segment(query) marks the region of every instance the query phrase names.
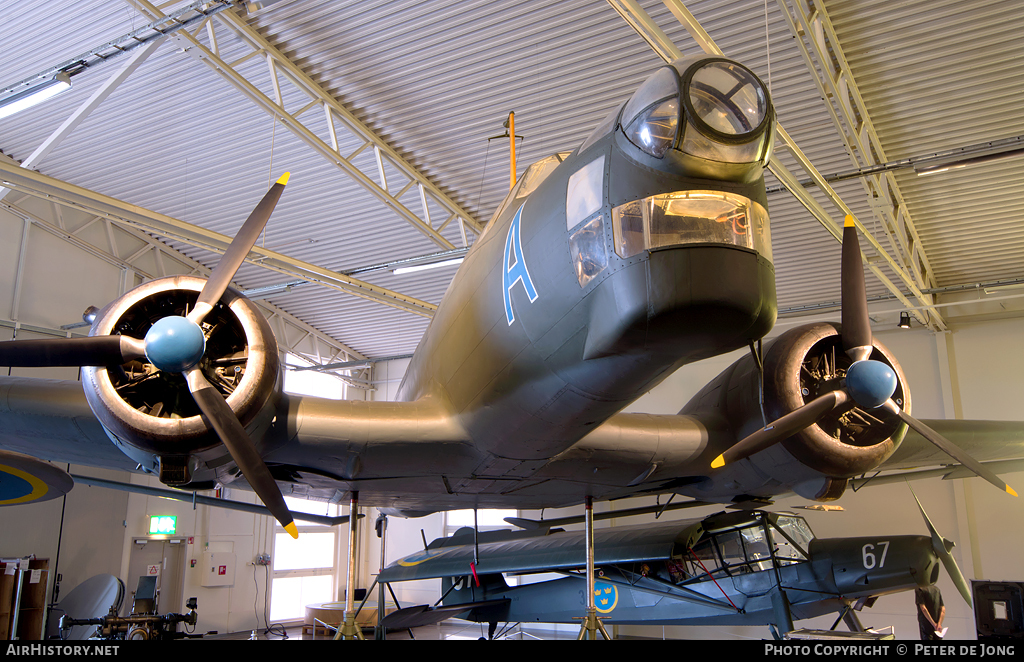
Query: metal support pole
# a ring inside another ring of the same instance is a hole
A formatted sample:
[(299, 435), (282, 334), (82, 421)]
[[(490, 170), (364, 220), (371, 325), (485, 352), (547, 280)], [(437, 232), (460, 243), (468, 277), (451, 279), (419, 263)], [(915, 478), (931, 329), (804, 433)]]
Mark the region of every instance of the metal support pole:
[(597, 612), (595, 600), (595, 553), (592, 497), (588, 495), (585, 500), (585, 528), (586, 550), (586, 578), (587, 586), (586, 615), (577, 640), (589, 639), (595, 640), (599, 631), (605, 640), (610, 638), (603, 625), (597, 617)]
[[(385, 588), (384, 584), (378, 582), (378, 593), (377, 624), (375, 628), (374, 636), (375, 640), (382, 640), (386, 639), (386, 633), (385, 629), (381, 624), (385, 614)], [(380, 568), (379, 572), (384, 572), (386, 561), (386, 532), (388, 519), (387, 515), (381, 514), (376, 521), (376, 528), (377, 534), (381, 541), (380, 558)]]
[(361, 629), (356, 625), (355, 618), (354, 599), (356, 563), (358, 508), (358, 492), (354, 490), (351, 494), (349, 517), (349, 549), (348, 572), (346, 584), (346, 606), (344, 620), (335, 635), (335, 639), (364, 639)]

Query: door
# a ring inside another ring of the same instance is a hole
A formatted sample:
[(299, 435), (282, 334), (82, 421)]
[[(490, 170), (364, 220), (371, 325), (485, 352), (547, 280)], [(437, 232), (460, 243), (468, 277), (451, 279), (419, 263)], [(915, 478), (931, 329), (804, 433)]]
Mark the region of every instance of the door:
[(129, 561), (129, 568), (125, 583), (130, 595), (122, 609), (122, 615), (131, 614), (132, 605), (140, 577), (157, 576), (157, 600), (156, 611), (161, 614), (181, 612), (186, 549), (186, 538), (159, 539), (141, 538), (134, 538)]

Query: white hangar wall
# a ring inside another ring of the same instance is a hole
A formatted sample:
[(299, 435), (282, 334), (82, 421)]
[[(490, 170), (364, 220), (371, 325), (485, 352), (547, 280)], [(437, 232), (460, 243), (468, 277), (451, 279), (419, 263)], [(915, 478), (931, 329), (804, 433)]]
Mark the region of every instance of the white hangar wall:
[[(184, 587), (177, 603), (160, 602), (160, 612), (186, 612), (185, 600), (197, 596), (199, 620), (195, 631), (241, 631), (262, 628), (267, 579), (264, 570), (251, 565), (258, 554), (272, 554), (274, 529), (272, 518), (213, 508), (96, 487), (78, 485), (63, 499), (0, 509), (0, 558), (18, 558), (30, 555), (49, 559), (48, 600), (56, 574), (61, 573), (60, 598), (96, 574), (112, 574), (125, 581), (127, 612), (139, 577), (127, 577), (133, 538), (148, 538), (148, 515), (177, 515), (177, 536), (193, 540), (187, 545)], [(79, 322), (87, 305), (102, 306), (147, 278), (204, 271), (198, 264), (152, 239), (82, 212), (12, 192), (4, 198), (0, 221), (0, 341), (60, 336), (59, 326)], [(283, 348), (300, 354), (345, 360), (335, 343), (272, 306), (263, 306)], [(237, 563), (233, 587), (203, 588), (198, 571), (190, 566), (206, 552), (232, 553)], [(156, 478), (91, 467), (60, 464), (71, 473), (163, 488)], [(77, 381), (78, 368), (3, 368), (4, 374)], [(257, 498), (251, 492), (227, 489), (225, 497), (254, 504)], [(344, 586), (346, 565), (340, 562), (337, 586)], [(350, 388), (349, 398), (363, 398), (363, 392)], [(74, 333), (85, 334), (86, 328), (75, 328)]]
[[(920, 418), (950, 418), (1024, 421), (1024, 410), (1019, 403), (1024, 395), (1024, 354), (1018, 350), (1024, 334), (1024, 318), (1015, 318), (953, 324), (949, 333), (935, 334), (922, 328), (874, 330), (876, 337), (894, 352), (904, 369), (913, 394), (913, 413)], [(936, 479), (914, 481), (912, 486), (939, 532), (957, 544), (953, 554), (967, 579), (1024, 581), (1024, 559), (1018, 551), (1024, 546), (1024, 502), (999, 491), (980, 478), (945, 481)], [(802, 511), (817, 537), (841, 537), (928, 534), (907, 484), (869, 486), (856, 493), (849, 491), (837, 502), (845, 511), (829, 513)], [(629, 409), (651, 413), (674, 413), (714, 375), (744, 353), (738, 352), (683, 368)], [(873, 608), (861, 611), (860, 620), (867, 626), (894, 625), (898, 638), (918, 639), (915, 603), (911, 592), (880, 598)], [(619, 632), (655, 637), (692, 638), (766, 638), (765, 627), (674, 627), (620, 627)], [(946, 622), (951, 640), (975, 638), (974, 617), (943, 570), (938, 582), (947, 608)], [(797, 627), (830, 628), (836, 617), (827, 616), (800, 622)], [(1024, 471), (1001, 476), (1020, 493), (1024, 487)], [(808, 503), (800, 498), (779, 500), (779, 509)], [(684, 514), (680, 518), (714, 512), (709, 510)]]

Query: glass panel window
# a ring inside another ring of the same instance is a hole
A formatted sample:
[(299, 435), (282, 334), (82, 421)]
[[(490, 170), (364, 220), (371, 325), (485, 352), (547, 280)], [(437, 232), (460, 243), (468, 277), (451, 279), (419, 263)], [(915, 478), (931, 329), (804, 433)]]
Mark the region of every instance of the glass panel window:
[(692, 75), (689, 85), (689, 101), (696, 115), (710, 128), (728, 135), (740, 135), (751, 132), (759, 126), (767, 112), (767, 100), (764, 89), (751, 72), (735, 64), (726, 62), (712, 62), (700, 68)]
[(640, 112), (651, 105), (670, 96), (678, 97), (678, 76), (676, 70), (671, 67), (663, 67), (644, 82), (633, 95), (627, 103), (623, 111), (621, 121), (623, 127), (629, 126)]
[(569, 240), (569, 246), (575, 272), (581, 287), (584, 287), (596, 276), (607, 267), (607, 253), (604, 242), (603, 217), (599, 216), (572, 234)]
[[(515, 517), (519, 511), (503, 509), (478, 509), (476, 517), (476, 521), (481, 531), (508, 528), (509, 524), (504, 521), (504, 517)], [(446, 524), (450, 534), (463, 527), (474, 527), (474, 513), (472, 509), (461, 510), (448, 511)]]
[[(294, 539), (275, 523), (271, 558), (270, 575), (271, 621), (303, 619), (305, 606), (315, 602), (324, 602), (336, 600), (336, 580), (338, 549), (338, 528), (309, 523), (296, 517), (296, 521), (299, 531), (299, 539)], [(337, 516), (340, 509), (339, 505), (285, 496), (286, 504), (291, 511)]]
[(680, 245), (710, 243), (739, 246), (753, 249), (770, 261), (772, 257), (767, 212), (761, 205), (742, 196), (718, 191), (682, 191), (654, 196), (617, 206), (612, 211), (613, 234), (616, 253), (625, 259), (644, 250)]
[(334, 566), (336, 536), (334, 532), (303, 532), (298, 539), (293, 539), (287, 532), (277, 532), (275, 536), (275, 552), (273, 560), (273, 571), (292, 570), (301, 570), (317, 568), (330, 568)]
[[(285, 368), (283, 390), (288, 393), (299, 395), (308, 395), (331, 399), (344, 399), (345, 393), (345, 383), (336, 376), (326, 373), (311, 370), (299, 372)], [(312, 362), (293, 354), (289, 353), (284, 357), (286, 366), (304, 367), (314, 365)]]
[(557, 155), (552, 155), (535, 163), (530, 166), (522, 178), (522, 184), (516, 196), (517, 198), (529, 196), (548, 176), (559, 165), (561, 161)]
[(775, 549), (775, 553), (782, 566), (807, 560), (805, 553), (813, 536), (804, 518), (785, 516), (780, 516), (777, 523), (778, 531), (774, 526), (769, 529)]
[(305, 616), (305, 605), (323, 602), (329, 602), (334, 600), (334, 580), (331, 574), (323, 575), (287, 577), (274, 579), (270, 610), (270, 620), (274, 622), (301, 619)]
[(566, 204), (567, 229), (571, 229), (596, 212), (601, 208), (604, 196), (603, 181), (605, 159), (603, 155), (587, 164), (571, 175), (568, 182)]
[(674, 142), (679, 124), (679, 103), (677, 98), (670, 98), (657, 105), (653, 106), (642, 112), (630, 126), (626, 133), (629, 140), (649, 154), (661, 159)]
[(714, 575), (720, 566), (717, 554), (712, 539), (706, 538), (684, 553), (682, 560), (685, 565), (683, 574), (698, 578), (707, 578), (708, 574)]
[(760, 149), (765, 138), (763, 135), (749, 142), (737, 145), (728, 145), (709, 139), (692, 125), (688, 123), (684, 136), (681, 148), (686, 153), (705, 159), (726, 163), (751, 163), (757, 161), (760, 154)]

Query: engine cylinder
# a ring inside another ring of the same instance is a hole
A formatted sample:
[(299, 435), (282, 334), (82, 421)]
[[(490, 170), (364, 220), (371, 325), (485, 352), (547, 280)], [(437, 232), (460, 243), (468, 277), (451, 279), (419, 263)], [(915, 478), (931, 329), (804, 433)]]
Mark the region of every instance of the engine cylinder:
[[(905, 435), (907, 428), (896, 416), (878, 408), (865, 410), (851, 405), (834, 410), (812, 425), (782, 442), (783, 447), (801, 463), (827, 476), (838, 478), (849, 478), (875, 468), (893, 453)], [(795, 328), (779, 336), (766, 353), (764, 360), (765, 375), (764, 396), (767, 420), (774, 420), (819, 396), (842, 387), (846, 371), (852, 362), (842, 349), (841, 328), (838, 324), (821, 323)], [(897, 360), (883, 345), (875, 341), (871, 359), (886, 363), (896, 372), (898, 382), (892, 399), (906, 411), (910, 412), (910, 395), (905, 377)]]

